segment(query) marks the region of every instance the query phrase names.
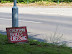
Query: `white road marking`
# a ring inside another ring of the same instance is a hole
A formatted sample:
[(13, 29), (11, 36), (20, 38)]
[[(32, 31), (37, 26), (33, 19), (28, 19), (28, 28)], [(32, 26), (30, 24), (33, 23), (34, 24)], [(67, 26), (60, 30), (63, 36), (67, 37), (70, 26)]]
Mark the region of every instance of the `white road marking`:
[(31, 23), (41, 23), (43, 22), (38, 22), (32, 21), (20, 20), (18, 21), (21, 21)]
[[(39, 22), (31, 21), (23, 20), (19, 20), (19, 21), (31, 23), (41, 23), (43, 22)], [(10, 19), (0, 18), (0, 20), (13, 20), (11, 19)]]
[(0, 18), (0, 20), (11, 20), (13, 19), (9, 19), (5, 18), (7, 19), (3, 18)]
[[(71, 21), (67, 21), (66, 19), (66, 21), (60, 20), (55, 20), (57, 19), (53, 20), (47, 19), (49, 20), (43, 19), (38, 19), (43, 21), (54, 22), (59, 23), (70, 24), (68, 25), (72, 24), (72, 22)], [(21, 22), (32, 23), (34, 23), (39, 24), (44, 22), (38, 22), (40, 21), (36, 22), (38, 21), (34, 21), (22, 20), (18, 20)], [(4, 19), (6, 18), (0, 18), (0, 20), (10, 20), (11, 21), (13, 19), (6, 19), (8, 18)]]

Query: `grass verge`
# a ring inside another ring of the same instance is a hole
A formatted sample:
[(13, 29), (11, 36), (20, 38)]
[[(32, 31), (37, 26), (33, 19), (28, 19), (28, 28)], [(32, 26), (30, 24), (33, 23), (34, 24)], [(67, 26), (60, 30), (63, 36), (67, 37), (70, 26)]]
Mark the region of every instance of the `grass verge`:
[(52, 44), (45, 43), (41, 42), (36, 41), (38, 40), (32, 40), (30, 38), (28, 43), (18, 44), (20, 43), (15, 44), (11, 44), (7, 42), (7, 36), (5, 35), (1, 35), (0, 33), (0, 54), (72, 54), (72, 49), (68, 47), (60, 46)]

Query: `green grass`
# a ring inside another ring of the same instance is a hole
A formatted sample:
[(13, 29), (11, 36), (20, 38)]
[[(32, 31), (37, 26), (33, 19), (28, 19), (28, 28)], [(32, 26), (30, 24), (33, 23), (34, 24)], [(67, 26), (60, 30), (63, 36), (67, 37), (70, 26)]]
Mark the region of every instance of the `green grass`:
[(1, 35), (0, 33), (0, 54), (72, 54), (72, 49), (68, 47), (60, 46), (52, 44), (42, 43), (44, 42), (39, 42), (36, 40), (32, 40), (30, 38), (28, 43), (19, 44), (21, 43), (14, 44), (8, 43), (7, 40), (7, 36), (5, 35)]

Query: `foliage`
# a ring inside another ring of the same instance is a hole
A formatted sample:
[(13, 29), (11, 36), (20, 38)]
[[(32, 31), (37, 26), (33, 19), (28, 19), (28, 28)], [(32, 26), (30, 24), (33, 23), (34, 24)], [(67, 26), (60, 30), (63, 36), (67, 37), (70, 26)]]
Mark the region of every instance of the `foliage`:
[(10, 1), (1, 1), (1, 3), (10, 3)]
[[(23, 3), (21, 2), (26, 3), (32, 3), (39, 2), (40, 1), (40, 2), (44, 1), (51, 2), (59, 2), (57, 1), (62, 2), (72, 2), (72, 0), (21, 0), (17, 0), (18, 3)], [(13, 0), (0, 0), (0, 2), (4, 3), (9, 2), (7, 1), (13, 2)]]
[(22, 43), (11, 44), (7, 42), (7, 36), (5, 35), (1, 35), (0, 33), (0, 54), (72, 54), (72, 49), (68, 47), (65, 47), (52, 44), (47, 43), (39, 42), (36, 40), (29, 39), (29, 42), (28, 43), (24, 43), (20, 44)]

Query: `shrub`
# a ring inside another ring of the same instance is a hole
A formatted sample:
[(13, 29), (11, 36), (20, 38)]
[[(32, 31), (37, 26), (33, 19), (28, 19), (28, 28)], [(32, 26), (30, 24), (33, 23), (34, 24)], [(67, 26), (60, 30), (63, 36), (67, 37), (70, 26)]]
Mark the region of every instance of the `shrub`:
[[(38, 2), (41, 1), (39, 2), (45, 1), (54, 2), (58, 2), (58, 0), (17, 0), (17, 2), (21, 3), (21, 2), (25, 3), (30, 2), (31, 3)], [(0, 2), (4, 2), (5, 3), (9, 1), (12, 2), (15, 0), (0, 0)], [(59, 2), (72, 2), (72, 0), (59, 0)]]

